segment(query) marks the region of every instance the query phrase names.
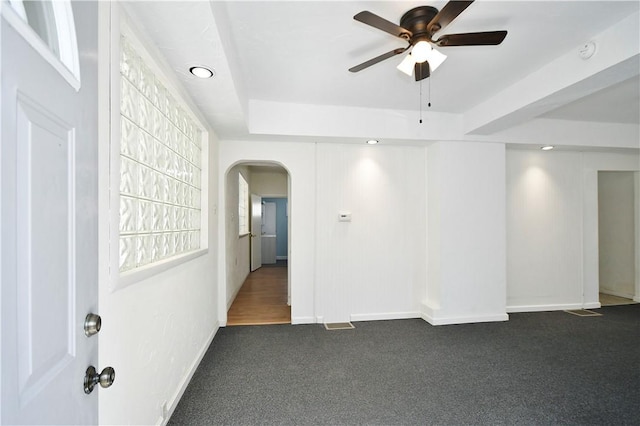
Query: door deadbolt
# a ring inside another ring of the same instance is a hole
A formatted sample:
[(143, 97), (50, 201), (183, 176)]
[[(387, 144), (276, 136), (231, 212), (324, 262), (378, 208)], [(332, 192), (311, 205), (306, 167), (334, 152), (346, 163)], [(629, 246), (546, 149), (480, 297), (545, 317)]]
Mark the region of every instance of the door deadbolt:
[(99, 383), (101, 387), (105, 388), (110, 387), (113, 383), (115, 379), (115, 370), (111, 367), (105, 367), (99, 375), (94, 366), (89, 366), (86, 371), (86, 374), (84, 380), (84, 390), (86, 394), (90, 394), (94, 390), (95, 385)]
[(101, 327), (101, 318), (98, 314), (89, 313), (85, 319), (84, 326), (85, 336), (89, 337), (96, 334), (100, 331)]

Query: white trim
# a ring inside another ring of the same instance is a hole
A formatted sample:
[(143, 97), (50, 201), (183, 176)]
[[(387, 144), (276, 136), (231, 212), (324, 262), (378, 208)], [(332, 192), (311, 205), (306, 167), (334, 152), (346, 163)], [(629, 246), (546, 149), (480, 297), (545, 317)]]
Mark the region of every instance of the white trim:
[[(73, 49), (65, 45), (65, 58), (73, 58), (75, 55), (75, 63), (65, 64), (62, 58), (58, 58), (41, 38), (17, 12), (13, 7), (9, 7), (4, 4), (0, 7), (2, 16), (14, 29), (17, 33), (21, 35), (28, 44), (47, 62), (78, 92), (81, 86), (78, 60), (77, 53), (77, 43), (74, 45), (76, 53), (69, 53)], [(58, 28), (59, 24), (68, 24), (66, 20), (71, 15), (71, 22), (73, 25), (73, 13), (69, 2), (65, 1), (56, 6), (55, 9), (69, 9), (64, 12), (54, 12), (57, 21), (60, 14), (65, 22), (56, 22)], [(64, 35), (67, 43), (71, 42), (72, 32), (75, 39), (75, 28), (72, 24), (73, 29)], [(60, 36), (60, 30), (58, 29), (58, 38)], [(76, 69), (70, 70), (69, 66)], [(56, 4), (59, 2), (52, 2)]]
[[(242, 285), (239, 285), (233, 292), (231, 297), (228, 298), (226, 302), (226, 308), (225, 312), (228, 312), (236, 297), (242, 287)], [(243, 280), (243, 284), (246, 279), (246, 276)], [(248, 276), (250, 274), (247, 274), (247, 278)]]
[(9, 0), (9, 2), (11, 6), (18, 15), (19, 16), (26, 22), (27, 20), (26, 9), (25, 11), (23, 0)]
[(276, 256), (276, 260), (288, 260), (288, 256)]
[(470, 323), (493, 322), (508, 321), (508, 314), (501, 314), (481, 316), (463, 317), (449, 317), (435, 318), (422, 312), (421, 318), (430, 324), (435, 326), (440, 325), (446, 325), (463, 324)]
[[(2, 177), (4, 172), (2, 165), (4, 161), (0, 161), (0, 204), (4, 204), (6, 195), (5, 183)], [(0, 277), (4, 277), (3, 280), (7, 280), (10, 275), (5, 275), (6, 264), (5, 255), (1, 247), (5, 244), (0, 243)], [(3, 362), (3, 358), (6, 359), (5, 350), (5, 346), (2, 342), (6, 337), (5, 331), (0, 331), (0, 366)], [(5, 104), (0, 101), (0, 127), (2, 134), (6, 134), (3, 120)], [(3, 24), (0, 18), (0, 70), (3, 70), (2, 63), (2, 48), (3, 44), (2, 42)], [(4, 318), (2, 293), (3, 295), (4, 286), (0, 292), (0, 318)], [(0, 235), (5, 235), (6, 239), (7, 231), (4, 225), (4, 219), (0, 219)], [(0, 384), (0, 401), (4, 401), (6, 392)], [(0, 100), (4, 99), (5, 94), (2, 88), (4, 85), (0, 83)], [(7, 373), (3, 376), (2, 370), (0, 372), (0, 383), (4, 383)], [(2, 404), (0, 404), (0, 419), (4, 418), (3, 413)], [(0, 4), (0, 8), (6, 7)], [(7, 281), (3, 281), (5, 287)]]
[(294, 317), (292, 316), (291, 320), (291, 324), (293, 325), (304, 324), (308, 324), (323, 323), (322, 317), (319, 317), (315, 318), (311, 316)]
[(157, 424), (162, 426), (166, 425), (174, 412), (180, 400), (187, 388), (190, 382), (211, 344), (220, 327), (220, 323), (217, 323), (209, 337), (207, 339), (205, 343), (201, 348), (189, 369), (188, 372), (183, 379), (176, 393), (169, 403), (169, 409), (166, 417), (160, 416)]
[(79, 82), (80, 80), (80, 71), (78, 51), (78, 45), (76, 35), (73, 11), (69, 0), (63, 1), (60, 0), (51, 2), (56, 23), (56, 27), (60, 60), (72, 73)]
[(423, 318), (420, 312), (414, 311), (416, 312), (399, 312), (383, 313), (361, 314), (350, 314), (350, 321), (354, 322), (361, 321), (370, 321), (389, 320), (408, 319)]
[(146, 279), (182, 264), (204, 255), (208, 253), (208, 249), (200, 249), (195, 251), (190, 252), (162, 260), (120, 273), (117, 283), (112, 290), (120, 289), (127, 286)]
[(530, 312), (558, 311), (567, 310), (584, 309), (588, 306), (591, 308), (597, 308), (593, 305), (600, 305), (600, 303), (574, 303), (572, 304), (557, 304), (535, 305), (529, 305), (509, 306), (508, 305), (506, 309), (507, 313)]

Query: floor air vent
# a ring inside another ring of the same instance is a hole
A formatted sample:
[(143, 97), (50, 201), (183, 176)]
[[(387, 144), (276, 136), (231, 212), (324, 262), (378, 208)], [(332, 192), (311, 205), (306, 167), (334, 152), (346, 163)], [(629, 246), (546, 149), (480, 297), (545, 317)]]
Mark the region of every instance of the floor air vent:
[(325, 323), (324, 325), (327, 331), (328, 330), (342, 330), (353, 329), (355, 328), (352, 323), (348, 322), (341, 322), (337, 323)]
[(591, 316), (603, 316), (600, 313), (589, 310), (582, 309), (579, 309), (575, 310), (565, 310), (565, 312), (575, 315), (584, 317)]

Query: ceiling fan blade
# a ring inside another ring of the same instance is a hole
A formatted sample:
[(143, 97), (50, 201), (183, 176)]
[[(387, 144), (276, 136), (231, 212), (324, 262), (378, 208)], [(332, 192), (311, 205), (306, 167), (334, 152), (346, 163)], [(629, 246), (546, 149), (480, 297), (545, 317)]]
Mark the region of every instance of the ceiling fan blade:
[(351, 72), (356, 72), (360, 71), (377, 63), (402, 53), (406, 51), (408, 47), (406, 48), (398, 48), (386, 53), (371, 59), (365, 62), (353, 67), (348, 70)]
[(407, 39), (413, 36), (411, 32), (383, 18), (368, 11), (362, 11), (354, 16), (354, 19), (358, 21), (366, 24), (395, 36), (403, 38), (402, 35), (405, 34)]
[(430, 66), (428, 62), (429, 61), (426, 61), (421, 63), (417, 63), (416, 62), (414, 71), (415, 75), (415, 81), (419, 81), (424, 79), (430, 77)]
[(494, 31), (490, 32), (465, 33), (444, 35), (434, 42), (439, 46), (443, 47), (456, 46), (494, 45), (499, 45), (505, 38), (507, 34), (507, 31)]
[(428, 24), (427, 27), (429, 34), (433, 34), (444, 28), (469, 6), (473, 3), (473, 0), (469, 1), (462, 1), (454, 0), (447, 3)]

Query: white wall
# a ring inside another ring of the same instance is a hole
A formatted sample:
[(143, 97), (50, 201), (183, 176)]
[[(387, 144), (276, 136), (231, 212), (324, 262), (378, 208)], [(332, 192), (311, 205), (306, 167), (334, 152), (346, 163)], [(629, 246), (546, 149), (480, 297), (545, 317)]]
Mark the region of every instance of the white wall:
[[(289, 209), (290, 231), (289, 281), (291, 288), (292, 324), (316, 322), (314, 301), (315, 283), (314, 279), (315, 263), (315, 172), (316, 168), (315, 155), (315, 145), (306, 143), (284, 143), (278, 142), (268, 143), (236, 141), (222, 141), (220, 147), (219, 169), (224, 176), (234, 165), (246, 162), (260, 162), (277, 163), (286, 169), (290, 177)], [(225, 187), (220, 186), (220, 209), (219, 228), (224, 231), (220, 238), (219, 244), (221, 256), (220, 262), (219, 282), (226, 283), (227, 271), (226, 260), (231, 254), (226, 249), (225, 243), (228, 238), (235, 238), (225, 230), (227, 203), (224, 196)], [(222, 324), (226, 324), (226, 305), (223, 301), (227, 300), (226, 285), (221, 285), (219, 297), (219, 318)]]
[(423, 302), (423, 318), (434, 325), (458, 323), (507, 320), (505, 297), (506, 284), (505, 195), (505, 148), (503, 144), (450, 142), (432, 144), (427, 150), (428, 244), (428, 280), (426, 298)]
[(636, 254), (635, 242), (636, 238), (635, 227), (635, 177), (633, 172), (615, 172), (603, 171), (598, 173), (599, 257), (599, 270), (600, 292), (621, 297), (631, 298), (635, 297), (635, 272)]
[[(393, 318), (421, 315), (433, 324), (506, 320), (506, 312), (598, 307), (597, 170), (637, 170), (640, 164), (637, 153), (615, 154), (528, 150), (505, 150), (503, 144), (455, 142), (435, 143), (427, 148), (391, 146), (370, 147), (348, 144), (221, 142), (221, 170), (243, 161), (276, 161), (291, 173), (292, 242), (290, 263), (292, 270), (292, 307), (294, 323)], [(337, 215), (341, 209), (352, 212), (352, 223), (338, 223)]]
[[(324, 322), (330, 322), (419, 317), (420, 290), (424, 288), (425, 272), (425, 181), (423, 171), (425, 167), (424, 148), (329, 144), (319, 144), (317, 150), (317, 220), (316, 279), (318, 302), (318, 317)], [(338, 222), (339, 211), (349, 211), (352, 215), (351, 222)]]
[(634, 172), (635, 182), (634, 186), (635, 202), (635, 228), (636, 232), (635, 245), (636, 256), (635, 263), (635, 270), (636, 274), (635, 279), (635, 293), (634, 300), (640, 302), (640, 172)]
[(218, 192), (216, 160), (216, 141), (211, 138), (209, 152), (210, 178), (208, 188), (209, 205), (208, 228), (209, 249), (207, 253), (171, 269), (120, 289), (113, 290), (113, 281), (117, 278), (103, 279), (100, 285), (100, 311), (103, 320), (100, 335), (100, 364), (113, 366), (116, 371), (116, 381), (110, 389), (100, 389), (100, 424), (156, 424), (167, 420), (163, 415), (163, 404), (172, 412), (218, 328), (217, 295), (217, 245), (218, 241), (216, 203)]
[[(293, 323), (419, 317), (419, 301), (424, 290), (425, 270), (425, 163), (424, 148), (411, 147), (359, 146), (338, 144), (272, 143), (221, 142), (220, 167), (224, 170), (244, 161), (268, 161), (280, 163), (290, 174), (290, 255), (289, 260)], [(349, 208), (353, 214), (351, 223), (338, 223), (338, 211)], [(220, 271), (224, 280), (229, 271)]]
[(507, 280), (508, 284), (507, 303), (511, 311), (520, 310), (524, 311), (582, 307), (582, 228), (581, 224), (582, 210), (582, 161), (580, 153), (553, 151), (549, 152), (509, 150), (507, 154)]
[(250, 192), (265, 197), (287, 197), (288, 193), (288, 176), (285, 170), (277, 171), (266, 171), (260, 168), (250, 167), (251, 175), (250, 188)]
[[(102, 318), (102, 329), (99, 334), (99, 370), (107, 366), (115, 367), (116, 377), (113, 386), (99, 391), (99, 424), (159, 424), (167, 421), (218, 328), (217, 271), (219, 230), (218, 225), (218, 143), (210, 129), (207, 147), (203, 149), (203, 187), (209, 204), (202, 206), (203, 218), (203, 232), (207, 235), (208, 249), (199, 256), (168, 269), (124, 286), (119, 282), (117, 238), (113, 238), (111, 229), (117, 221), (109, 205), (119, 205), (109, 196), (110, 185), (118, 189), (117, 180), (118, 170), (110, 167), (110, 155), (119, 155), (118, 132), (110, 128), (110, 95), (114, 105), (119, 105), (118, 84), (112, 84), (115, 95), (109, 92), (109, 73), (104, 72), (100, 89), (100, 120), (99, 187), (100, 195), (99, 218), (99, 313)], [(118, 53), (120, 6), (114, 2), (104, 6), (113, 10), (109, 20), (100, 27), (101, 44), (100, 57), (101, 69), (118, 75), (119, 69)], [(182, 95), (201, 122), (205, 122), (186, 98), (173, 74), (160, 64), (171, 86)], [(154, 47), (148, 45), (151, 55), (158, 55)], [(119, 128), (119, 123), (114, 121), (115, 128)], [(115, 246), (110, 246), (110, 241), (115, 241)]]
[(598, 228), (598, 170), (638, 170), (640, 163), (638, 155), (634, 153), (625, 154), (589, 152), (585, 153), (555, 151), (507, 150), (507, 175), (507, 308), (508, 312), (551, 310), (599, 307), (598, 294), (599, 283)]
[[(251, 179), (251, 175), (247, 166), (234, 166), (226, 176), (225, 217), (227, 218), (225, 222), (226, 245), (224, 253), (228, 253), (225, 264), (227, 273), (225, 283), (226, 281), (226, 298), (225, 313), (229, 309), (237, 293), (240, 289), (250, 271), (250, 235), (239, 236), (238, 210), (239, 196), (238, 191), (239, 173), (243, 176), (248, 183)], [(224, 177), (221, 181), (225, 181)]]

